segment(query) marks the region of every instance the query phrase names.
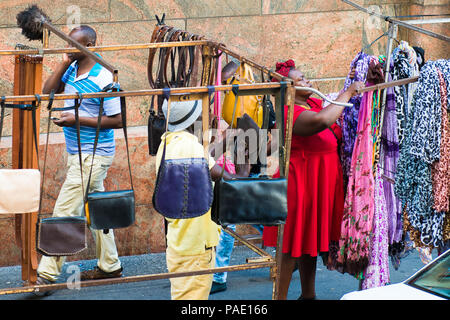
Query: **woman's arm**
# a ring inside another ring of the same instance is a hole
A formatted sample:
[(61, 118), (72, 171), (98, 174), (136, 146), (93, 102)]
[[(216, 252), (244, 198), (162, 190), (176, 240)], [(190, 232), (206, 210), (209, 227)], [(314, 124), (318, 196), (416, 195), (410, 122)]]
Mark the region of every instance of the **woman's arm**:
[[(310, 136), (318, 133), (328, 128), (335, 123), (342, 113), (345, 107), (332, 104), (317, 113), (312, 111), (307, 110), (301, 113), (296, 120), (293, 127), (293, 134), (301, 136)], [(354, 82), (349, 88), (338, 96), (335, 101), (342, 102), (348, 102), (350, 98), (357, 94), (357, 90), (365, 86), (363, 82)]]

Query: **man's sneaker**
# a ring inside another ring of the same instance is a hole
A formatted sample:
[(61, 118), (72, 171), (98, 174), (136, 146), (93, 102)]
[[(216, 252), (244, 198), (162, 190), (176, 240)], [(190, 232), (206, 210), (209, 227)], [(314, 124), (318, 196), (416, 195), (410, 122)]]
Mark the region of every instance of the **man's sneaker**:
[(212, 294), (223, 291), (227, 290), (227, 286), (226, 282), (222, 283), (215, 282), (213, 281), (211, 289), (210, 294)]
[[(54, 290), (46, 290), (44, 291), (35, 291), (33, 292), (35, 296), (41, 297), (48, 296), (54, 293), (56, 291)], [(54, 282), (39, 276), (38, 275), (35, 285), (46, 285), (53, 284)]]
[(114, 278), (121, 277), (123, 268), (122, 267), (119, 269), (109, 273), (102, 270), (98, 267), (95, 267), (94, 269), (81, 272), (80, 276), (80, 280), (90, 280), (101, 279)]

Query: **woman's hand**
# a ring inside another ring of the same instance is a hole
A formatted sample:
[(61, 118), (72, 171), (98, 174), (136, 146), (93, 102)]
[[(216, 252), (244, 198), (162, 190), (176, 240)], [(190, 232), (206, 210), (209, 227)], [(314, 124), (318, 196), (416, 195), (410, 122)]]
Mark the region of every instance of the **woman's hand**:
[(352, 97), (358, 94), (358, 90), (363, 89), (365, 86), (364, 82), (360, 81), (355, 81), (357, 82), (353, 82), (346, 91), (346, 92), (350, 93), (351, 97)]

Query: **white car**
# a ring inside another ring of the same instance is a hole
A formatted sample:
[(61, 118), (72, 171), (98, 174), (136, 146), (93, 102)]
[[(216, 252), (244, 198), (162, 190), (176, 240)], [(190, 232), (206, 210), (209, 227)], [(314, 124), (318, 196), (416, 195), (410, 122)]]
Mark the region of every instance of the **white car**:
[(449, 249), (418, 271), (412, 276), (406, 280), (400, 283), (358, 291), (351, 292), (344, 295), (341, 300), (450, 300), (450, 249)]

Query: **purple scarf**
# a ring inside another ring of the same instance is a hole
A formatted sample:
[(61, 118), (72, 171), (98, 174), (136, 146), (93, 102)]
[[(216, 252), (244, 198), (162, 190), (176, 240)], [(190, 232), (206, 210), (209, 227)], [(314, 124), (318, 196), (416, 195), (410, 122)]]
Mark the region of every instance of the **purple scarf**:
[[(389, 244), (401, 241), (403, 230), (402, 209), (400, 200), (397, 197), (394, 192), (395, 173), (397, 168), (397, 164), (399, 155), (399, 145), (397, 125), (396, 104), (394, 92), (394, 88), (392, 87), (386, 89), (386, 108), (384, 114), (382, 133), (381, 139), (382, 145), (382, 157), (384, 170), (382, 174), (384, 191), (386, 202), (386, 208), (388, 215)], [(390, 74), (388, 81), (391, 81)]]

